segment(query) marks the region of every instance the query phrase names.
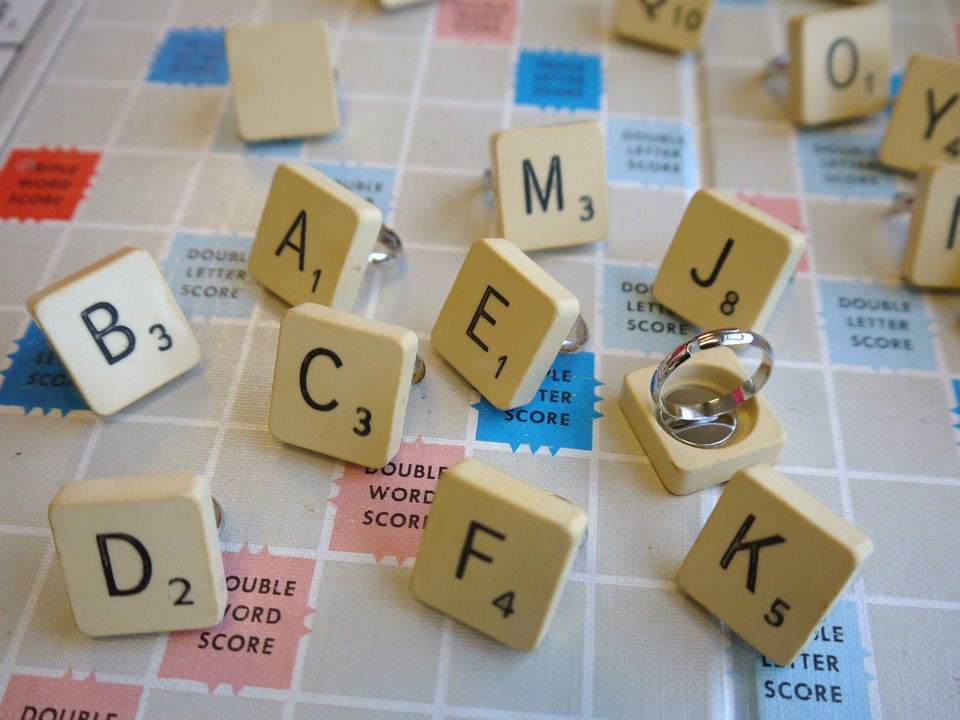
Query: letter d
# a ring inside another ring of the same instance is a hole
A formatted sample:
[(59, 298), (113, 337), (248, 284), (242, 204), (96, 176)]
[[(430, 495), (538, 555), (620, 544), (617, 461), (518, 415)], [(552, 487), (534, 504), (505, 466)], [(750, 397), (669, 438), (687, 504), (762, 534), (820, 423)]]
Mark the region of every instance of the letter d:
[[(112, 533), (108, 534), (97, 534), (96, 537), (100, 558), (109, 595), (112, 597), (138, 594), (148, 586), (152, 575), (152, 564), (150, 556), (143, 544), (133, 536), (123, 533)], [(140, 581), (134, 587), (123, 589), (118, 588), (113, 571), (107, 544), (109, 540), (124, 541), (131, 545), (140, 557), (142, 565), (142, 573)]]

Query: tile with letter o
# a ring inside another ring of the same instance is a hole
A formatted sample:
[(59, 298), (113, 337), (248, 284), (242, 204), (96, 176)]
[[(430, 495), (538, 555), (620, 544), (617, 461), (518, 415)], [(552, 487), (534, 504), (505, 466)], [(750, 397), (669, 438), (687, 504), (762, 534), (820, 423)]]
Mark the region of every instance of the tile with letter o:
[(905, 278), (913, 284), (920, 287), (960, 289), (960, 239), (958, 233), (960, 222), (960, 166), (931, 164), (921, 169), (918, 175), (917, 190), (912, 209), (912, 215), (902, 261), (902, 271)]
[(713, 5), (713, 0), (667, 0), (659, 2), (643, 2), (639, 0), (620, 0), (614, 21), (616, 30), (620, 36), (665, 49), (675, 51), (695, 50), (700, 47)]

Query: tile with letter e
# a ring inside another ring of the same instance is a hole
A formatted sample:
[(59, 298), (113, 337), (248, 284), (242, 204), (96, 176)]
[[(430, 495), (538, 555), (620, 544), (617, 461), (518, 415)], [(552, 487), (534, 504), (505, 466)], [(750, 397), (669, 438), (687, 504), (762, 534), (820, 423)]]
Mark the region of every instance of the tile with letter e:
[(525, 251), (568, 246), (596, 242), (606, 237), (609, 229), (606, 171), (606, 153), (602, 129), (596, 121), (589, 121), (542, 127), (504, 130), (493, 134), (490, 139), (494, 190), (497, 198), (498, 234)]
[(254, 142), (331, 134), (340, 127), (329, 32), (326, 24), (317, 20), (257, 25), (241, 25), (228, 28), (225, 34), (225, 44), (232, 88), (238, 132), (243, 141)]
[(92, 636), (103, 636), (194, 629), (216, 626), (221, 621), (226, 607), (227, 591), (212, 497), (207, 479), (200, 474), (179, 474), (80, 480), (65, 484), (49, 505), (49, 519), (73, 615), (80, 631)]
[(281, 321), (269, 418), (269, 428), (277, 440), (370, 468), (379, 468), (386, 464), (399, 450), (418, 347), (417, 335), (409, 329), (366, 318), (312, 303), (304, 303), (288, 310)]
[(960, 222), (960, 166), (931, 164), (921, 168), (918, 176), (917, 189), (902, 262), (902, 274), (912, 284), (920, 287), (960, 289), (960, 239), (958, 233)]
[(508, 410), (531, 402), (580, 312), (577, 298), (509, 241), (501, 239), (480, 239), (473, 244), (442, 307), (431, 334), (432, 343), (440, 355), (451, 365), (485, 398), (498, 409)]
[(587, 529), (586, 513), (568, 501), (497, 470), (469, 457), (446, 470), (440, 477), (412, 575), (411, 588), (416, 598), (513, 648), (529, 652), (536, 648), (549, 628), (569, 572)]
[(375, 244), (382, 226), (382, 215), (378, 208), (314, 168), (301, 164), (281, 164), (275, 172), (251, 251), (248, 266), (251, 275), (267, 288), (292, 305), (313, 302), (349, 311), (352, 307), (368, 264), (369, 255)]
[(201, 358), (200, 346), (153, 257), (143, 249), (124, 248), (80, 270), (36, 293), (27, 299), (27, 308), (66, 368), (90, 408), (101, 416), (115, 413), (196, 366)]
[(654, 281), (653, 292), (655, 298), (676, 313), (702, 328), (736, 327), (762, 332), (799, 261), (806, 246), (804, 234), (735, 196), (724, 191), (705, 189), (697, 192), (690, 201)]
[(668, 0), (657, 2), (638, 0), (619, 0), (615, 18), (615, 29), (620, 36), (665, 49), (675, 51), (695, 50), (700, 46), (713, 4), (713, 0)]
[(758, 464), (740, 471), (730, 481), (679, 569), (678, 583), (693, 598), (769, 659), (782, 666), (795, 659), (872, 551), (872, 541), (865, 534), (767, 464)]

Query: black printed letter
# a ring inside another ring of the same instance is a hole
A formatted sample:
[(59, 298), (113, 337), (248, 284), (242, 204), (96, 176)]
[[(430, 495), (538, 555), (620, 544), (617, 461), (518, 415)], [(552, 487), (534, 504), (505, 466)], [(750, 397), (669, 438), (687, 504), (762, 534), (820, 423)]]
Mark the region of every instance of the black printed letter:
[[(117, 324), (118, 313), (115, 307), (107, 302), (98, 302), (81, 311), (80, 315), (87, 328), (109, 365), (113, 365), (133, 352), (136, 343), (134, 333), (128, 327)], [(127, 345), (119, 354), (113, 354), (107, 346), (103, 339), (107, 335), (118, 332), (126, 338)], [(105, 328), (100, 329), (95, 326), (90, 317), (97, 310), (104, 310), (111, 318)]]
[[(152, 575), (152, 564), (150, 556), (143, 544), (133, 536), (123, 533), (112, 533), (108, 534), (96, 534), (96, 540), (109, 595), (112, 597), (133, 595), (142, 592), (148, 585)], [(115, 540), (127, 542), (139, 554), (142, 564), (142, 573), (140, 581), (133, 587), (125, 589), (118, 589), (112, 567), (107, 544), (108, 540)]]
[(785, 542), (784, 538), (778, 534), (749, 542), (744, 542), (744, 538), (755, 520), (753, 513), (748, 515), (720, 561), (721, 566), (725, 571), (738, 551), (749, 550), (749, 565), (746, 586), (751, 593), (755, 592), (757, 574), (760, 549), (766, 546), (773, 545)]

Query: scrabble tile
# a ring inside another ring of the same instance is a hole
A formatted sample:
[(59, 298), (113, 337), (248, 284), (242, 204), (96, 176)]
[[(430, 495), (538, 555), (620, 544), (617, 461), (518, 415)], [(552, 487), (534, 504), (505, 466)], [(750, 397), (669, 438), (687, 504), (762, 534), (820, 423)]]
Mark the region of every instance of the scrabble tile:
[(32, 295), (27, 301), (27, 308), (66, 368), (90, 409), (101, 415), (113, 414), (198, 365), (201, 355), (200, 346), (156, 263), (146, 250), (125, 247)]
[(495, 407), (505, 410), (527, 404), (532, 400), (579, 314), (578, 299), (510, 242), (502, 239), (482, 239), (475, 242), (468, 253), (432, 330), (431, 339), (436, 351)]
[(596, 242), (606, 237), (609, 229), (604, 139), (600, 125), (593, 121), (542, 127), (504, 130), (493, 134), (490, 141), (494, 187), (497, 199), (498, 234), (524, 250), (560, 247)]
[(915, 173), (924, 165), (930, 162), (957, 163), (960, 157), (960, 60), (926, 55), (915, 55), (910, 59), (878, 153), (880, 162), (893, 168)]
[(931, 164), (921, 168), (918, 178), (917, 190), (912, 209), (912, 216), (903, 255), (902, 270), (904, 277), (914, 285), (922, 287), (960, 289), (960, 204), (960, 166)]
[(585, 512), (565, 499), (518, 480), (470, 457), (447, 469), (440, 477), (412, 575), (411, 586), (416, 598), (513, 648), (529, 652), (535, 649), (547, 632), (573, 562), (586, 531), (587, 521)]
[(249, 142), (331, 134), (340, 127), (329, 32), (324, 22), (317, 20), (257, 25), (241, 25), (228, 28), (225, 34), (225, 43), (239, 136)]
[(419, 340), (413, 331), (312, 303), (303, 303), (289, 310), (281, 321), (269, 418), (270, 430), (279, 440), (347, 461), (373, 468), (384, 466), (399, 450)]
[(313, 302), (349, 311), (352, 307), (368, 264), (368, 257), (375, 244), (382, 226), (382, 217), (378, 208), (312, 167), (300, 164), (281, 164), (275, 172), (251, 252), (248, 266), (251, 275), (266, 287), (292, 305)]
[[(757, 462), (776, 463), (786, 442), (786, 433), (776, 414), (760, 392), (738, 409), (738, 426), (732, 438), (722, 447), (701, 448), (682, 443), (663, 430), (657, 420), (658, 409), (654, 404), (650, 391), (651, 379), (658, 365), (654, 364), (629, 372), (624, 378), (619, 405), (665, 488), (673, 494), (684, 495), (727, 480), (740, 469)], [(719, 348), (695, 354), (675, 371), (664, 390), (666, 398), (673, 389), (697, 384), (715, 391), (718, 396), (729, 392), (741, 385), (748, 374), (734, 352), (726, 348)]]
[(795, 659), (872, 551), (872, 542), (866, 535), (768, 465), (758, 464), (740, 471), (730, 481), (681, 566), (677, 577), (680, 587), (771, 661), (784, 666)]
[(201, 474), (181, 474), (93, 479), (70, 482), (63, 486), (49, 505), (49, 520), (62, 570), (66, 590), (77, 626), (87, 635), (102, 636), (193, 629), (215, 626), (221, 621), (226, 607), (227, 590), (209, 484)]
[(623, 37), (668, 50), (677, 51), (695, 50), (700, 47), (713, 5), (713, 0), (668, 0), (656, 2), (637, 0), (620, 0), (614, 20), (616, 32)]
[(860, 6), (822, 11), (792, 18), (788, 26), (789, 68), (788, 114), (793, 122), (808, 126), (825, 124), (864, 116), (884, 110), (889, 96), (889, 73), (891, 50), (891, 18), (889, 6), (882, 4), (869, 4)]
[(655, 279), (653, 293), (657, 299), (676, 313), (704, 329), (712, 329), (731, 326), (762, 332), (806, 247), (806, 240), (802, 233), (729, 193), (717, 190), (700, 190), (691, 199)]

